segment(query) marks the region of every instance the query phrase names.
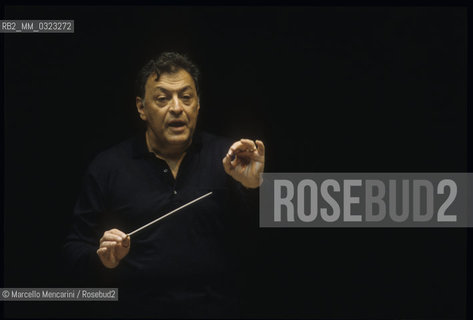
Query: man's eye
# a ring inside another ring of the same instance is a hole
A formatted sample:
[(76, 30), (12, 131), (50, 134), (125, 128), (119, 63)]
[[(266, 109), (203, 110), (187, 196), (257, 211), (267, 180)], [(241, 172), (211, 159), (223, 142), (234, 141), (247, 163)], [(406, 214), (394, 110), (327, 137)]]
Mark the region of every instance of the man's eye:
[(165, 103), (167, 99), (165, 98), (167, 97), (160, 97), (156, 98), (156, 101), (160, 103)]

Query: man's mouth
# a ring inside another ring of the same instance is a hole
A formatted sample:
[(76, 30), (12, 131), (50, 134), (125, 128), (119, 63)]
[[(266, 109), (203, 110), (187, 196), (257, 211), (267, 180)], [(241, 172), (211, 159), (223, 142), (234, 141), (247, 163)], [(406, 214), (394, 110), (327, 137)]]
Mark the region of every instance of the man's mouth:
[(179, 130), (183, 130), (185, 128), (186, 124), (186, 122), (181, 120), (173, 120), (169, 122), (168, 121), (168, 126), (173, 129)]

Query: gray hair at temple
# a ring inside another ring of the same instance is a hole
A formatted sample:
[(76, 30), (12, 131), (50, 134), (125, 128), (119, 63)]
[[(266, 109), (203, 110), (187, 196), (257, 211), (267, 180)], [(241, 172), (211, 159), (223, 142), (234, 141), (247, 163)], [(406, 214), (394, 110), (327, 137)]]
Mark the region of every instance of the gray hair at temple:
[(188, 72), (191, 76), (195, 84), (198, 96), (200, 95), (199, 84), (200, 71), (197, 67), (186, 55), (175, 52), (164, 52), (147, 62), (141, 69), (138, 74), (136, 81), (136, 96), (144, 98), (145, 94), (145, 88), (148, 78), (153, 74), (157, 75), (156, 81), (158, 81), (162, 73), (175, 73), (182, 69)]

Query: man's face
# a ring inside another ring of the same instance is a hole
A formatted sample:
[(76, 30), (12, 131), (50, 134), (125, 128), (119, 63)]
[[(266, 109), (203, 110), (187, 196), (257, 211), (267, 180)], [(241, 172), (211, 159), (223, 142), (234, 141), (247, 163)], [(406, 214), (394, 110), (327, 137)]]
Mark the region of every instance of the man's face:
[(147, 122), (148, 129), (154, 136), (159, 145), (164, 148), (171, 147), (177, 147), (186, 145), (191, 141), (196, 125), (198, 113), (200, 107), (194, 81), (191, 76), (187, 71), (181, 69), (174, 73), (162, 73), (157, 82), (155, 73), (148, 78), (145, 88), (145, 95), (144, 99), (137, 97), (137, 106), (141, 119)]

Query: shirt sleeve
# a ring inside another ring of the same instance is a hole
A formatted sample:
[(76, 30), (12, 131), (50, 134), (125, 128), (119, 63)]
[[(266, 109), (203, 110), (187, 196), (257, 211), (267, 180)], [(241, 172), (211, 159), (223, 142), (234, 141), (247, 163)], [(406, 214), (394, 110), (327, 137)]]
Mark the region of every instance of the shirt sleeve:
[(81, 191), (73, 211), (72, 226), (64, 244), (63, 251), (68, 272), (75, 280), (87, 283), (94, 284), (101, 280), (106, 281), (107, 276), (110, 276), (111, 271), (103, 266), (96, 252), (99, 246), (99, 241), (103, 233), (101, 220), (102, 220), (106, 209), (104, 193), (97, 176), (90, 165), (84, 177)]

